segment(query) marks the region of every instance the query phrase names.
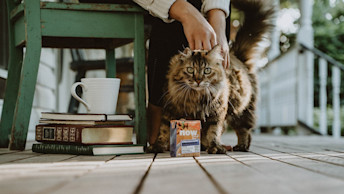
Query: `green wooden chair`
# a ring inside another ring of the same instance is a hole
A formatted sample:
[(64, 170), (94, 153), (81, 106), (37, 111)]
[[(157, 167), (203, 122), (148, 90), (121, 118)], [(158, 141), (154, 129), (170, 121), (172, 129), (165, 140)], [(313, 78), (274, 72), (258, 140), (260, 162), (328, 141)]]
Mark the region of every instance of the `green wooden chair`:
[[(9, 40), (10, 44), (9, 49), (10, 54), (8, 74), (3, 109), (0, 126), (0, 147), (8, 147), (12, 150), (24, 150), (26, 142), (28, 128), (40, 59), (41, 47), (62, 48), (98, 48), (106, 49), (106, 63), (107, 77), (115, 77), (116, 74), (114, 49), (130, 42), (134, 41), (134, 87), (136, 108), (135, 127), (138, 143), (142, 144), (146, 144), (146, 128), (145, 73), (144, 25), (143, 17), (144, 10), (132, 4), (105, 4), (40, 2), (40, 0), (6, 0), (9, 17)], [(23, 48), (26, 47), (25, 55), (23, 58)]]

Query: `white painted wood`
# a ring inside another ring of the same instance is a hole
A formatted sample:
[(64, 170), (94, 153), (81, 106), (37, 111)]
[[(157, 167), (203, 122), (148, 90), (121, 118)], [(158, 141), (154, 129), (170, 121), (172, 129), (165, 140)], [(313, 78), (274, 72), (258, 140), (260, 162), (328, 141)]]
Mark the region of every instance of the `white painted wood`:
[(304, 50), (303, 53), (299, 54), (298, 57), (298, 70), (297, 68), (298, 74), (298, 83), (297, 96), (298, 96), (297, 100), (297, 104), (298, 112), (297, 119), (301, 121), (311, 127), (313, 127), (313, 120), (314, 98), (314, 61), (313, 63), (314, 58), (314, 54), (308, 51)]
[(285, 126), (293, 126), (297, 124), (296, 109), (297, 111), (296, 92), (298, 82), (297, 79), (297, 63), (298, 47), (292, 48), (286, 53), (277, 60), (272, 62), (258, 72), (259, 84), (259, 103), (257, 113), (258, 111), (258, 127)]
[(301, 16), (300, 21), (300, 29), (297, 35), (297, 42), (304, 44), (309, 47), (312, 48), (314, 44), (314, 31), (312, 27), (312, 18), (313, 0), (301, 0), (299, 1), (300, 7)]
[(0, 68), (0, 78), (7, 79), (8, 71)]
[(339, 68), (335, 66), (332, 66), (332, 78), (333, 96), (333, 116), (334, 116), (332, 132), (333, 130), (333, 137), (335, 138), (339, 138), (341, 134), (340, 113), (340, 77), (341, 77), (340, 73), (341, 73)]
[(54, 70), (56, 67), (57, 53), (57, 49), (45, 48), (43, 48), (41, 52), (41, 58), (40, 62), (41, 66), (43, 65), (49, 67)]
[(326, 89), (327, 81), (327, 73), (328, 75), (327, 68), (327, 62), (325, 59), (321, 58), (319, 60), (319, 68), (320, 86), (320, 99), (319, 97), (320, 113), (319, 123), (320, 133), (323, 135), (327, 135), (327, 93)]
[[(271, 45), (268, 53), (268, 57), (269, 59), (273, 59), (280, 55), (280, 37), (281, 33), (279, 29), (278, 29), (276, 25), (275, 26), (271, 36)], [(280, 9), (280, 0), (274, 0), (275, 5), (275, 9), (276, 13), (278, 13)], [(274, 21), (274, 24), (276, 24), (277, 18), (277, 16)]]
[[(37, 85), (42, 86), (44, 86), (53, 91), (57, 90), (56, 89), (56, 80), (55, 69), (52, 68), (48, 66), (41, 63), (38, 74), (37, 79)], [(55, 65), (57, 64), (55, 63), (54, 63)]]
[(219, 193), (216, 188), (201, 168), (192, 157), (171, 158), (168, 153), (159, 154), (153, 163), (143, 186), (141, 194), (172, 194), (179, 193), (177, 194), (200, 193)]
[(54, 111), (56, 106), (56, 97), (54, 92), (55, 91), (49, 88), (37, 85), (36, 88), (33, 104), (33, 108), (43, 108), (48, 109), (52, 111)]
[(63, 64), (61, 75), (61, 78), (58, 83), (58, 92), (57, 90), (58, 96), (58, 106), (57, 111), (60, 112), (67, 112), (69, 103), (71, 97), (70, 93), (70, 89), (75, 80), (76, 73), (71, 70), (70, 67), (70, 63), (72, 60), (69, 49), (63, 49), (63, 60), (62, 64)]

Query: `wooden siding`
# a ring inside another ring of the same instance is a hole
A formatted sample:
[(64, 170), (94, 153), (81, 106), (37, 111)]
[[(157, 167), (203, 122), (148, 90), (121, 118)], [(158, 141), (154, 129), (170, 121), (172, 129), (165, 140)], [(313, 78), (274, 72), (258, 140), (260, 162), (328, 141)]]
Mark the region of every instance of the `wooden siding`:
[(259, 96), (258, 111), (258, 127), (275, 126), (293, 126), (297, 124), (297, 116), (296, 112), (297, 108), (297, 91), (297, 61), (298, 51), (297, 46), (282, 56), (276, 60), (272, 62), (265, 68), (259, 71), (258, 75), (260, 88)]

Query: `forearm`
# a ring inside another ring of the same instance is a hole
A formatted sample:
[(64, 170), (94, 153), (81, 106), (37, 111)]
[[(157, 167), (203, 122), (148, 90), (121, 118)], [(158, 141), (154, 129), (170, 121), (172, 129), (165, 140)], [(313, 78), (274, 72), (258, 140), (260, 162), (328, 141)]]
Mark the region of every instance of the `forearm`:
[[(210, 24), (213, 28), (215, 32), (217, 35), (218, 36), (225, 36), (226, 28), (226, 15), (224, 11), (219, 9), (213, 9), (209, 11), (208, 10), (207, 17)], [(217, 37), (219, 38), (221, 37)]]

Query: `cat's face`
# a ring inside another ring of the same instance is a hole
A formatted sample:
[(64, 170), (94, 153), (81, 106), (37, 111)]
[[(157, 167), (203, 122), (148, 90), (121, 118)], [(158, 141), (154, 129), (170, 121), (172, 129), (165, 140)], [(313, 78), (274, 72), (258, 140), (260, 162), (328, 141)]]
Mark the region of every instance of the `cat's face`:
[(222, 57), (220, 53), (220, 47), (216, 46), (210, 51), (192, 51), (188, 48), (185, 49), (184, 52), (179, 54), (178, 56), (171, 60), (170, 78), (178, 85), (179, 84), (185, 87), (198, 91), (206, 90), (212, 87), (218, 87), (218, 83), (223, 79), (224, 74), (224, 70), (222, 66)]

